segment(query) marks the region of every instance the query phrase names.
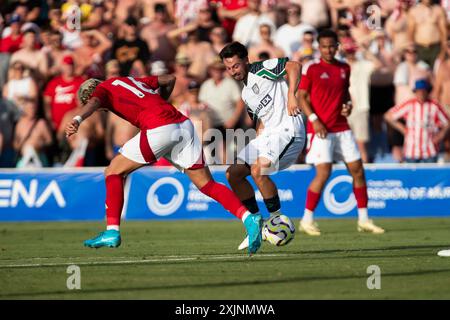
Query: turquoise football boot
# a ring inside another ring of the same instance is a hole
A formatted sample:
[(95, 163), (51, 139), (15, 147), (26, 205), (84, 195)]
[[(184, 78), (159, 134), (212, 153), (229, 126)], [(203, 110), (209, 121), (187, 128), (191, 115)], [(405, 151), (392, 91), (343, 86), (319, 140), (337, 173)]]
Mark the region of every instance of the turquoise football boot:
[(106, 230), (106, 231), (99, 233), (99, 235), (91, 239), (84, 241), (84, 245), (87, 247), (93, 248), (108, 247), (119, 247), (121, 243), (121, 239), (120, 232), (116, 230)]
[(249, 241), (248, 250), (250, 255), (257, 252), (261, 245), (262, 241), (262, 234), (261, 234), (263, 222), (262, 216), (259, 214), (251, 214), (245, 219), (244, 224), (247, 231)]

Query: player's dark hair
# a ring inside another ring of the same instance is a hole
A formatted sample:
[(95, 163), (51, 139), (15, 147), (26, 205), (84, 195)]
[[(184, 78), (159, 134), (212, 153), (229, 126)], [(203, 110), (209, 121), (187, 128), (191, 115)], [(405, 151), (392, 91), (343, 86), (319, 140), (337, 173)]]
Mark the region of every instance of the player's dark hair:
[(318, 36), (318, 41), (319, 43), (322, 38), (330, 38), (334, 39), (334, 40), (337, 45), (338, 41), (338, 37), (337, 33), (330, 29), (325, 29), (320, 32)]
[(221, 59), (223, 60), (226, 58), (230, 58), (236, 55), (239, 59), (244, 59), (248, 57), (248, 52), (245, 46), (242, 44), (238, 42), (232, 42), (224, 47), (219, 54)]

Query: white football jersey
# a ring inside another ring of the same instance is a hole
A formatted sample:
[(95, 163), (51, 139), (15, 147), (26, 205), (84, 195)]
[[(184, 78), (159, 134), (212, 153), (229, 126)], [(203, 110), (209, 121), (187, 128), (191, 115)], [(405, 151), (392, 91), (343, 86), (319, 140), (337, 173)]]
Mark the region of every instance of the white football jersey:
[(244, 84), (242, 92), (242, 98), (247, 107), (247, 111), (253, 120), (259, 119), (264, 124), (264, 131), (269, 132), (287, 132), (294, 136), (304, 136), (304, 124), (301, 116), (289, 116), (287, 108), (288, 98), (288, 85), (284, 77), (286, 73), (285, 68), (288, 58), (275, 58), (251, 64), (247, 79), (247, 84)]

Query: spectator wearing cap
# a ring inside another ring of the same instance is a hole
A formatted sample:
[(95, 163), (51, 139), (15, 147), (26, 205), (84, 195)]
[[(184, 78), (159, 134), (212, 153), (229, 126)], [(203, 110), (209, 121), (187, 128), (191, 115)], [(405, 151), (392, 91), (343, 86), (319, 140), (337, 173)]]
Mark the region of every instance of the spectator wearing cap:
[(9, 53), (11, 54), (19, 50), (21, 46), (23, 38), (21, 31), (21, 19), (19, 15), (15, 14), (16, 15), (12, 15), (9, 21), (9, 30), (7, 35), (5, 35), (5, 30), (2, 37), (0, 41), (0, 52)]
[(275, 34), (276, 28), (275, 24), (268, 14), (263, 13), (262, 14), (260, 10), (261, 0), (248, 0), (247, 5), (250, 12), (243, 16), (238, 19), (232, 37), (233, 41), (237, 41), (249, 48), (256, 45), (260, 43), (261, 41), (259, 30), (259, 26), (262, 24), (266, 24), (270, 26), (272, 35)]
[[(420, 79), (415, 82), (414, 89), (414, 98), (408, 100), (391, 108), (385, 115), (385, 120), (405, 137), (403, 152), (406, 162), (415, 163), (423, 162), (428, 163), (437, 161), (439, 149), (439, 144), (442, 142), (449, 130), (449, 118), (442, 106), (437, 102), (428, 97), (432, 89), (430, 83), (425, 79)], [(405, 119), (406, 125), (399, 121), (399, 119)]]
[(275, 45), (272, 39), (271, 30), (270, 26), (266, 24), (261, 24), (259, 27), (260, 36), (262, 41), (257, 45), (256, 45), (249, 49), (249, 62), (251, 63), (259, 61), (259, 54), (263, 52), (268, 52), (269, 58), (280, 58), (285, 56), (284, 50)]
[(39, 79), (45, 79), (48, 74), (48, 64), (47, 57), (45, 53), (36, 48), (37, 41), (37, 36), (34, 30), (29, 29), (24, 32), (22, 45), (20, 50), (16, 51), (11, 57), (10, 63), (14, 63), (16, 61), (21, 61), (32, 71), (33, 75)]
[(314, 59), (320, 58), (320, 54), (317, 49), (317, 45), (315, 39), (315, 32), (311, 31), (305, 31), (303, 34), (300, 48), (292, 55), (292, 60), (301, 62), (302, 63), (306, 63)]
[(216, 157), (219, 159), (220, 163), (226, 163), (226, 154), (231, 151), (232, 145), (226, 145), (226, 129), (236, 129), (240, 120), (244, 109), (244, 105), (241, 101), (240, 94), (240, 87), (233, 79), (224, 76), (225, 66), (219, 58), (207, 66), (210, 78), (201, 85), (199, 95), (199, 100), (207, 105), (212, 127), (219, 130), (222, 134), (223, 141), (221, 141), (223, 152), (218, 158), (217, 152), (221, 150), (216, 150)]
[(408, 11), (408, 30), (409, 40), (417, 45), (417, 49), (419, 58), (424, 61), (433, 69), (435, 61), (440, 54), (441, 60), (445, 55), (445, 48), (448, 34), (447, 27), (446, 13), (443, 8), (432, 0), (422, 0)]
[(134, 17), (129, 16), (120, 27), (123, 37), (115, 41), (112, 51), (113, 58), (118, 60), (120, 65), (120, 72), (121, 76), (126, 76), (130, 75), (135, 76), (143, 76), (147, 74), (145, 66), (150, 58), (150, 52), (146, 42), (139, 38), (137, 32), (137, 21)]
[(188, 71), (192, 62), (188, 56), (185, 53), (181, 52), (177, 54), (175, 59), (174, 70), (174, 74), (177, 80), (176, 81), (174, 88), (170, 97), (170, 101), (174, 106), (178, 107), (184, 102), (186, 98), (185, 96), (188, 90), (189, 83), (198, 79), (194, 78)]
[(76, 66), (73, 57), (68, 55), (63, 58), (61, 68), (61, 74), (50, 80), (45, 89), (44, 94), (44, 107), (45, 115), (54, 130), (58, 130), (60, 126), (65, 113), (76, 108), (77, 106), (77, 92), (81, 84), (85, 80), (80, 76), (75, 76), (75, 70)]
[(301, 21), (301, 7), (296, 4), (290, 4), (287, 10), (287, 23), (281, 26), (277, 31), (275, 37), (275, 44), (282, 49), (287, 57), (292, 58), (293, 54), (302, 46), (302, 41), (303, 35), (306, 31), (315, 32), (314, 27)]
[(150, 69), (151, 69), (150, 73), (154, 76), (159, 76), (164, 75), (168, 73), (168, 69), (167, 69), (165, 64), (164, 61), (156, 61), (152, 63)]
[(147, 45), (152, 53), (151, 61), (156, 61), (161, 60), (168, 64), (174, 60), (176, 53), (176, 49), (170, 41), (167, 35), (168, 33), (176, 28), (174, 24), (170, 22), (166, 6), (157, 2), (154, 9), (154, 16), (150, 23), (146, 24), (142, 29), (140, 35), (143, 40), (146, 41)]

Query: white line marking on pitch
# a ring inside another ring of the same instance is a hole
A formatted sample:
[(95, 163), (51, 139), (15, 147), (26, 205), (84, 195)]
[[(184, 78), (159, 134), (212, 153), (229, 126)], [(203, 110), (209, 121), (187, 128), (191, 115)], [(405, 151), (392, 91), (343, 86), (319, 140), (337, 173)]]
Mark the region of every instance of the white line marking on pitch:
[[(93, 261), (78, 261), (80, 262), (75, 261), (67, 263), (43, 263), (21, 264), (14, 264), (0, 265), (0, 269), (13, 268), (23, 268), (46, 267), (68, 266), (69, 265), (75, 264), (80, 266), (85, 265), (89, 266), (92, 265), (111, 265), (134, 264), (142, 264), (160, 262), (177, 262), (200, 261), (222, 260), (243, 259), (251, 259), (246, 255), (208, 255), (206, 256), (170, 256), (158, 258), (134, 260), (115, 260)], [(252, 258), (279, 257), (285, 257), (294, 256), (297, 254), (260, 254), (252, 257)]]

